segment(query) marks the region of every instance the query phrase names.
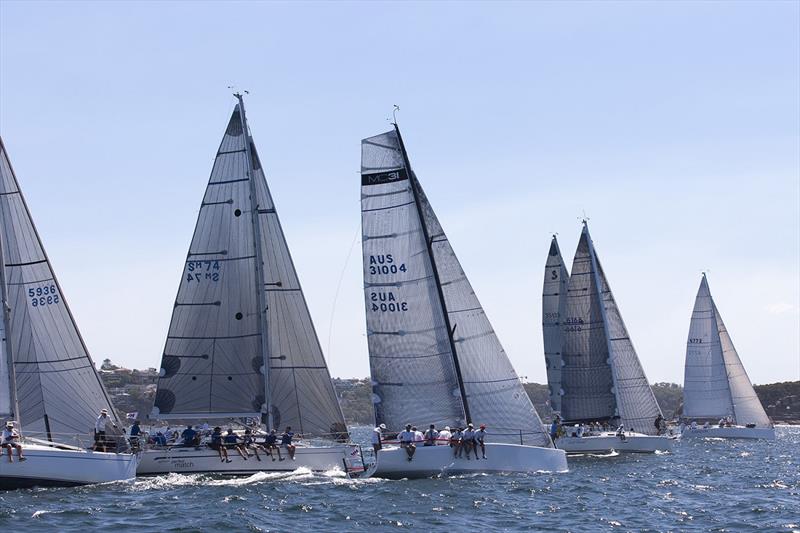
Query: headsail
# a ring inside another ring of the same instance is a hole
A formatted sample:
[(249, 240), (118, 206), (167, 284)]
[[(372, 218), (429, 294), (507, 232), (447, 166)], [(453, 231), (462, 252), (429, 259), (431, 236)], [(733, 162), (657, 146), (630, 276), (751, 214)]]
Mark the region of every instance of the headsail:
[(542, 319), (544, 342), (544, 350), (549, 391), (550, 405), (554, 412), (561, 412), (561, 397), (562, 389), (561, 385), (563, 334), (561, 323), (565, 316), (569, 278), (569, 274), (561, 255), (555, 234), (552, 239), (545, 268), (543, 288), (542, 307)]
[(563, 323), (564, 340), (562, 382), (565, 393), (562, 398), (562, 415), (566, 421), (587, 421), (618, 418), (621, 424), (638, 432), (649, 434), (655, 433), (653, 421), (661, 412), (650, 387), (624, 324), (589, 234), (588, 226), (585, 222), (571, 271), (565, 319)]
[(241, 100), (234, 110), (218, 150), (203, 200), (179, 287), (162, 361), (153, 415), (163, 418), (209, 418), (256, 417), (271, 418), (271, 426), (288, 425), (306, 435), (346, 434), (346, 427), (264, 175), (246, 120)]
[(500, 441), (546, 446), (551, 445), (538, 416), (469, 283), (415, 175), (410, 169), (399, 132), (395, 130), (362, 141), (362, 215), (365, 291), (370, 358), (377, 420), (397, 429), (407, 422), (463, 425), (465, 417), (476, 423), (484, 422), (491, 425), (493, 437)]
[(732, 416), (738, 425), (755, 424), (759, 427), (771, 427), (771, 422), (755, 392), (711, 295), (705, 274), (703, 274), (691, 320), (686, 357), (683, 417), (688, 418), (713, 419)]
[[(10, 349), (13, 357), (20, 421), (27, 435), (54, 440), (67, 440), (67, 436), (90, 434), (100, 409), (112, 406), (78, 330), (32, 220), (4, 146), (0, 139), (0, 211), (2, 250), (9, 317), (3, 350)], [(116, 415), (111, 408), (110, 417), (116, 421)]]

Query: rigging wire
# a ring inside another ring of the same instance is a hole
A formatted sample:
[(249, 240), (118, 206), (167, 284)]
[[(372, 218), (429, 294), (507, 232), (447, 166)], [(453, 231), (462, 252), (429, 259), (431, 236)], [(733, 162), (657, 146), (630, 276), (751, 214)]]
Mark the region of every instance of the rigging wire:
[(330, 366), (332, 359), (331, 345), (332, 339), (333, 324), (338, 298), (343, 280), (353, 252), (355, 245), (358, 240), (361, 229), (361, 222), (359, 221), (358, 226), (356, 230), (338, 280), (333, 301), (329, 323), (329, 327), (327, 345), (326, 349), (328, 366)]

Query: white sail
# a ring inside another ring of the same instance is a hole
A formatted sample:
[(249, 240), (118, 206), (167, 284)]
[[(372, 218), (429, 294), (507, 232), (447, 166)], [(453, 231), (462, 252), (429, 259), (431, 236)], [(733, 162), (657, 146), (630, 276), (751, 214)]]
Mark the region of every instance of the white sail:
[[(86, 438), (90, 434), (100, 409), (112, 406), (75, 323), (32, 220), (3, 144), (0, 139), (0, 223), (7, 301), (10, 310), (4, 351), (10, 347), (14, 363), (19, 419), (27, 435), (53, 440), (66, 440), (76, 435)], [(8, 383), (8, 368), (4, 368), (0, 377), (3, 384)], [(112, 408), (109, 413), (112, 420), (117, 421)]]
[(561, 412), (561, 396), (562, 390), (561, 383), (563, 335), (561, 322), (565, 316), (569, 278), (569, 274), (561, 255), (555, 234), (552, 239), (545, 268), (543, 287), (542, 308), (542, 320), (545, 358), (549, 392), (550, 405), (554, 412)]
[(690, 324), (686, 353), (683, 396), (683, 416), (689, 419), (717, 419), (734, 415), (732, 398), (722, 351), (714, 304), (711, 297), (705, 275), (703, 275), (696, 298)]
[(590, 237), (588, 226), (585, 222), (571, 271), (567, 295), (566, 316), (563, 325), (564, 340), (562, 378), (562, 414), (565, 421), (588, 421), (618, 418), (621, 424), (639, 433), (654, 434), (656, 430), (653, 421), (661, 413), (629, 336)]
[(705, 274), (703, 274), (694, 306), (687, 345), (684, 387), (684, 403), (683, 414), (684, 418), (715, 419), (730, 416), (740, 425), (754, 424), (758, 427), (771, 427), (771, 422), (755, 392), (711, 295)]
[[(397, 428), (414, 416), (413, 422), (463, 425), (464, 417), (473, 422), (491, 424), (493, 437), (498, 441), (543, 446), (551, 445), (539, 418), (458, 261), (414, 173), (409, 168), (397, 130), (362, 141), (362, 222), (364, 237), (365, 298), (372, 374), (377, 418)], [(372, 268), (382, 258), (387, 262), (388, 269)]]
[(306, 436), (341, 436), (347, 432), (342, 415), (255, 147), (246, 124), (241, 100), (234, 110), (218, 150), (203, 200), (178, 291), (163, 356), (153, 415), (162, 418), (210, 418), (255, 417), (271, 418), (271, 426), (288, 425)]

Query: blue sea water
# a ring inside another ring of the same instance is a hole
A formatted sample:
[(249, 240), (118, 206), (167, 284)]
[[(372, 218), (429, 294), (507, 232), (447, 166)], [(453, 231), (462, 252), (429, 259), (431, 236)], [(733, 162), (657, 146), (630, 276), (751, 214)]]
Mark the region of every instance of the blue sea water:
[[(200, 475), (170, 475), (88, 487), (22, 490), (0, 493), (0, 528), (9, 531), (75, 531), (101, 529), (108, 531), (347, 531), (412, 530), (465, 531), (533, 530), (548, 531), (800, 531), (800, 427), (780, 427), (777, 441), (689, 440), (677, 444), (674, 453), (570, 458), (570, 473), (527, 475), (474, 475), (421, 480), (350, 480), (334, 473), (316, 474), (301, 470), (288, 474), (263, 473), (244, 478), (228, 478)], [(354, 435), (362, 440), (368, 436), (369, 428), (355, 428)]]

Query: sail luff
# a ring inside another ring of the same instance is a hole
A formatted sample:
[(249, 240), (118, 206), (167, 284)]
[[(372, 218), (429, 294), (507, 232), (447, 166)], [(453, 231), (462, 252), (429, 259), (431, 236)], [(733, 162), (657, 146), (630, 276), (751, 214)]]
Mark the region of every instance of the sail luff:
[(561, 383), (563, 339), (563, 334), (561, 322), (565, 316), (566, 299), (569, 280), (569, 274), (563, 260), (555, 234), (552, 239), (544, 273), (542, 304), (542, 317), (544, 352), (546, 365), (550, 403), (552, 410), (556, 412), (561, 412), (561, 398), (562, 390)]
[(456, 348), (453, 337), (454, 333), (444, 296), (434, 253), (431, 247), (431, 238), (429, 230), (423, 216), (418, 193), (419, 185), (411, 168), (410, 161), (398, 126), (395, 122), (394, 127), (398, 140), (401, 153), (408, 173), (411, 186), (411, 192), (417, 209), (417, 213), (425, 240), (433, 272), (435, 283), (439, 296), (439, 300), (448, 335), (456, 376), (461, 396), (461, 401), (467, 423), (472, 422), (467, 395)]
[[(10, 333), (10, 307), (8, 301), (8, 295), (4, 254), (4, 234), (0, 231), (0, 303), (2, 315), (2, 330), (0, 334), (0, 383), (7, 383), (8, 394), (3, 394), (0, 398), (0, 419), (5, 418), (13, 420), (18, 417), (19, 411), (17, 396), (13, 352), (9, 341)], [(5, 147), (0, 136), (0, 152), (5, 153)], [(20, 435), (22, 430), (19, 420), (17, 426)], [(9, 168), (12, 165), (9, 159)], [(13, 167), (10, 172), (13, 174)]]
[(268, 340), (267, 312), (265, 302), (265, 278), (263, 274), (264, 265), (256, 187), (256, 178), (253, 166), (253, 155), (251, 151), (252, 141), (247, 123), (245, 109), (242, 95), (237, 93), (243, 132), (246, 138), (245, 146), (247, 163), (247, 175), (250, 187), (250, 207), (253, 230), (254, 247), (256, 254), (255, 277), (256, 281), (257, 305), (259, 316), (261, 358), (264, 363), (263, 367), (265, 407), (266, 416), (264, 421), (268, 432), (275, 427), (273, 418), (270, 381), (270, 373), (271, 359)]

